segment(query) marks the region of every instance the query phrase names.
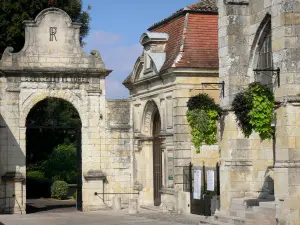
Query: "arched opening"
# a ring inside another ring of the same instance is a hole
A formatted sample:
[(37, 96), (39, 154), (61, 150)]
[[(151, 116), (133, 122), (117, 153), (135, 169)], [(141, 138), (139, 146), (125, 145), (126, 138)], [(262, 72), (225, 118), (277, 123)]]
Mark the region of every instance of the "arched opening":
[(161, 128), (161, 120), (159, 112), (157, 108), (158, 107), (156, 107), (153, 118), (153, 125), (152, 129), (153, 137), (153, 177), (154, 197), (154, 205), (158, 207), (161, 203), (161, 193), (160, 193), (162, 186), (162, 157), (161, 140), (160, 136)]
[(82, 123), (78, 112), (72, 104), (67, 101), (57, 98), (46, 98), (35, 105), (30, 111), (26, 119), (26, 195), (27, 201), (26, 209), (27, 213), (58, 209), (64, 208), (70, 210), (81, 210), (82, 206), (82, 174), (81, 145), (81, 131)]
[(279, 68), (275, 69), (273, 61), (272, 44), (272, 36), (271, 15), (267, 13), (265, 17), (258, 28), (251, 48), (249, 68), (253, 70), (253, 74), (252, 81), (259, 82), (265, 85), (274, 90), (275, 86), (273, 84), (277, 82), (278, 86), (280, 85), (279, 72)]
[(258, 49), (257, 58), (258, 56), (257, 65), (257, 70), (256, 79), (257, 81), (270, 87), (271, 89), (273, 86), (273, 65), (272, 48), (271, 27), (271, 22), (269, 21), (264, 28), (264, 29), (261, 41), (258, 44), (259, 48)]

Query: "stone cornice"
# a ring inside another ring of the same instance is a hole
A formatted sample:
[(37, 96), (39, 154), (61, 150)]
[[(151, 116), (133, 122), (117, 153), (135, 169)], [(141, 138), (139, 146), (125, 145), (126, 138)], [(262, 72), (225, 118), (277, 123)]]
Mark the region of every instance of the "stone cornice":
[(245, 167), (252, 166), (253, 164), (252, 160), (238, 159), (225, 159), (224, 162), (226, 167), (241, 167), (239, 166)]
[(275, 99), (276, 104), (281, 105), (285, 105), (287, 103), (300, 103), (300, 96), (298, 95), (293, 95), (289, 96), (279, 97)]
[(277, 160), (275, 163), (274, 168), (300, 168), (300, 160)]
[(20, 76), (24, 75), (29, 76), (39, 76), (44, 75), (42, 76), (49, 75), (72, 75), (101, 76), (108, 76), (112, 71), (113, 70), (109, 70), (98, 68), (100, 69), (73, 68), (69, 69), (69, 68), (21, 68), (13, 68), (9, 67), (9, 68), (2, 67), (1, 69), (0, 67), (0, 77), (1, 75), (8, 76)]
[(174, 195), (176, 195), (176, 193), (175, 189), (171, 188), (162, 188), (159, 192), (163, 194)]
[(136, 81), (135, 81), (132, 83), (133, 87), (136, 86), (141, 85), (148, 82), (152, 82), (156, 80), (159, 80), (166, 77), (176, 76), (195, 77), (195, 76), (200, 77), (218, 77), (219, 71), (218, 73), (218, 69), (215, 69), (209, 70), (198, 68), (171, 68), (169, 69), (164, 71), (148, 77), (146, 77), (140, 80)]
[(224, 0), (224, 4), (229, 5), (249, 5), (249, 0)]
[(6, 172), (4, 176), (2, 176), (2, 180), (4, 181), (8, 181), (21, 182), (25, 181), (25, 178), (21, 172)]
[[(277, 109), (281, 107), (287, 105), (285, 104), (290, 103), (294, 106), (300, 106), (300, 96), (298, 95), (291, 95), (293, 96), (289, 96), (279, 97), (275, 99), (275, 109)], [(232, 107), (231, 105), (227, 105), (225, 106), (221, 106), (221, 107), (224, 112), (228, 112), (233, 111)]]

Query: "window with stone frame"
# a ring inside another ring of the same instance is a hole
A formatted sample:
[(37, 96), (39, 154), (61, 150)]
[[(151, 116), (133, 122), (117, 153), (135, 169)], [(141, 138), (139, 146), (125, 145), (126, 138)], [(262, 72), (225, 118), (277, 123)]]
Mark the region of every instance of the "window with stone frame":
[(264, 33), (264, 37), (261, 43), (260, 42), (260, 47), (258, 55), (258, 59), (256, 77), (256, 81), (269, 86), (272, 87), (273, 85), (273, 71), (272, 73), (273, 67), (272, 46), (271, 25), (271, 23), (267, 23), (269, 24), (265, 27)]

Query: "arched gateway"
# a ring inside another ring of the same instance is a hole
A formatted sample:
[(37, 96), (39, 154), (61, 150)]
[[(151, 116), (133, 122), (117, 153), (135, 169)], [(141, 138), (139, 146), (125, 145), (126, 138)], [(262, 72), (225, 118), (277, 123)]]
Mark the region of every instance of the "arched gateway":
[(0, 163), (0, 171), (2, 178), (0, 182), (0, 212), (26, 213), (26, 185), (25, 181), (26, 173), (26, 118), (31, 109), (39, 102), (46, 98), (51, 97), (59, 98), (67, 101), (75, 107), (80, 117), (82, 125), (81, 131), (82, 135), (81, 145), (82, 153), (82, 176), (84, 181), (82, 185), (83, 195), (83, 211), (95, 209), (101, 207), (95, 196), (94, 192), (102, 192), (103, 180), (100, 170), (101, 166), (100, 157), (92, 157), (103, 150), (105, 141), (101, 135), (105, 126), (104, 118), (105, 114), (105, 77), (112, 71), (106, 70), (99, 53), (94, 50), (89, 57), (81, 50), (79, 39), (80, 24), (72, 22), (69, 16), (62, 10), (55, 8), (50, 8), (41, 12), (34, 21), (25, 21), (25, 46), (19, 53), (14, 53), (12, 48), (6, 49), (0, 62), (0, 149), (1, 156)]

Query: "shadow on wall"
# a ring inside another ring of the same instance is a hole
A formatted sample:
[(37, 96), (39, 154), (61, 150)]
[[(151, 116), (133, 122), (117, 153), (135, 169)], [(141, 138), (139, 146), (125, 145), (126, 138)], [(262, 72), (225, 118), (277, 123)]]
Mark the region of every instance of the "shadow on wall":
[[(270, 173), (270, 168), (268, 168), (265, 174), (265, 179), (261, 189), (261, 191), (259, 195), (259, 199), (265, 199), (271, 196), (274, 196), (274, 182), (273, 178), (269, 175), (266, 175)], [(271, 198), (270, 200), (272, 200)]]
[[(1, 178), (0, 183), (0, 214), (7, 214), (16, 213), (16, 211), (20, 211), (17, 213), (24, 213), (25, 205), (24, 199), (26, 191), (25, 192), (24, 188), (26, 173), (25, 169), (26, 163), (26, 159), (24, 154), (17, 139), (20, 139), (19, 135), (20, 135), (17, 119), (15, 118), (9, 118), (8, 115), (6, 121), (0, 113), (0, 174)], [(9, 112), (6, 114), (11, 116), (10, 117), (14, 117), (14, 112)]]

